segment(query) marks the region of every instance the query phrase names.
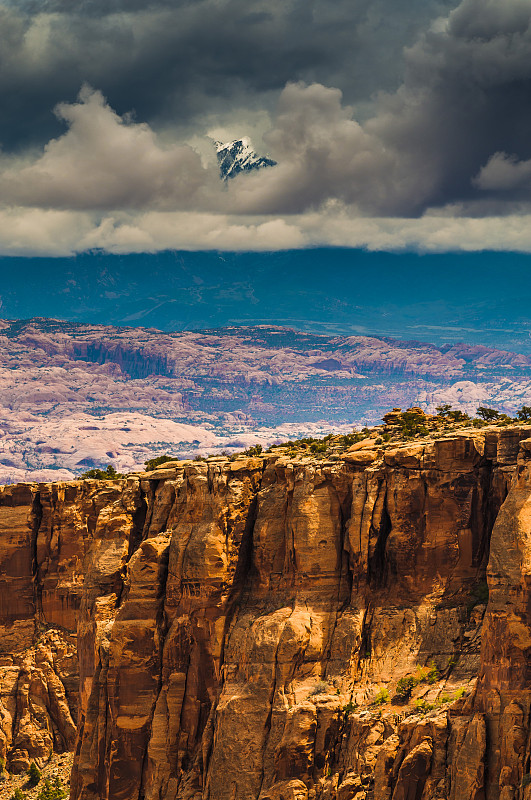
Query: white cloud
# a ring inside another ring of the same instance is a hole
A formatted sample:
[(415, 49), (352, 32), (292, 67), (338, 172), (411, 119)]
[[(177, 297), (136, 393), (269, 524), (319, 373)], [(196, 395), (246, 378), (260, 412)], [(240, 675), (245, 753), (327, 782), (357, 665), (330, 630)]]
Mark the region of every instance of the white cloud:
[(67, 123), (68, 129), (64, 135), (48, 143), (42, 155), (29, 165), (5, 164), (0, 179), (0, 190), (3, 197), (15, 204), (70, 209), (161, 208), (193, 207), (207, 200), (201, 195), (211, 186), (217, 188), (217, 170), (203, 167), (199, 154), (187, 145), (179, 144), (163, 147), (150, 127), (144, 123), (136, 123), (115, 113), (99, 92), (84, 86), (76, 103), (59, 105), (56, 114)]
[(89, 214), (80, 212), (48, 210), (44, 209), (14, 207), (0, 210), (0, 255), (12, 255), (27, 256), (36, 255), (67, 256), (86, 248), (83, 244), (85, 239), (94, 228), (94, 221)]
[(308, 244), (304, 231), (292, 219), (274, 218), (249, 218), (194, 212), (151, 212), (120, 218), (107, 217), (80, 241), (81, 249), (100, 248), (114, 253), (151, 252), (168, 249), (199, 250), (259, 250), (263, 251), (300, 248)]
[(531, 214), (517, 214), (500, 217), (462, 217), (432, 213), (413, 219), (358, 216), (356, 211), (340, 204), (332, 204), (323, 210), (303, 214), (271, 217), (265, 216), (224, 215), (198, 212), (156, 212), (106, 215), (102, 218), (88, 213), (19, 208), (0, 210), (0, 255), (39, 255), (66, 256), (92, 249), (101, 249), (112, 253), (155, 252), (166, 249), (189, 250), (270, 251), (318, 246), (354, 247), (377, 251), (416, 250), (431, 252), (496, 250), (501, 251), (531, 252)]
[(252, 175), (241, 175), (230, 183), (229, 202), (236, 211), (255, 213), (297, 213), (309, 208), (318, 208), (323, 201), (333, 198), (349, 203), (358, 203), (366, 209), (378, 213), (384, 213), (397, 202), (395, 187), (399, 185), (403, 195), (405, 175), (399, 175), (401, 167), (395, 152), (384, 147), (378, 138), (366, 132), (362, 126), (353, 119), (353, 109), (342, 104), (342, 94), (339, 90), (316, 84), (307, 85), (299, 83), (287, 85), (280, 96), (272, 129), (263, 137), (278, 166)]

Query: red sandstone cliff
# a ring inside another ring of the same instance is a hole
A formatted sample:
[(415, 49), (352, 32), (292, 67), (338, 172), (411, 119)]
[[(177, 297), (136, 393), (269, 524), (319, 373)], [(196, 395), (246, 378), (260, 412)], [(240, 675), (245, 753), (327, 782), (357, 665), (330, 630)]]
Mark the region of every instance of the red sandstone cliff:
[[(370, 800), (529, 800), (531, 674), (531, 451), (530, 428), (480, 430), (396, 447), (362, 443), (335, 461), (291, 460), (282, 455), (170, 465), (148, 475), (115, 481), (9, 486), (0, 493), (0, 748), (12, 770), (24, 769), (31, 758), (46, 759), (51, 750), (76, 749), (71, 795), (74, 800)], [(410, 699), (395, 696), (399, 679), (417, 675)], [(373, 703), (381, 689), (387, 689), (391, 702)]]

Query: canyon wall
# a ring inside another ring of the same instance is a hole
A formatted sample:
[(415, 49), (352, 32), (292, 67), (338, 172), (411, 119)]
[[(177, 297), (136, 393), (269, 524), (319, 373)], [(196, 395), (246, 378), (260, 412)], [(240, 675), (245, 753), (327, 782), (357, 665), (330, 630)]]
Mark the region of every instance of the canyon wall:
[(529, 800), (531, 796), (530, 738), (531, 672), (531, 428), (523, 427), (472, 430), (437, 439), (386, 446), (370, 438), (331, 461), (281, 455), (166, 464), (158, 470), (122, 480), (20, 485), (0, 491), (0, 753), (13, 771), (26, 769), (30, 759), (45, 760), (51, 751), (76, 750), (70, 791), (73, 800)]

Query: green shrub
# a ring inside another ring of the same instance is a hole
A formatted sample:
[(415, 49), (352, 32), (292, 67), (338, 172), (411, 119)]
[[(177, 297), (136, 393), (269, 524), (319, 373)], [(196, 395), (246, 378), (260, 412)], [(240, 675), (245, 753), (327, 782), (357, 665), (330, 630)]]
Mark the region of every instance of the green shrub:
[(310, 451), (313, 453), (322, 453), (326, 452), (328, 448), (328, 444), (327, 443), (323, 441), (324, 442), (315, 442), (310, 445)]
[(425, 424), (425, 417), (417, 411), (405, 411), (400, 414), (399, 421), (401, 435), (406, 438), (412, 438), (417, 435), (426, 435), (428, 430)]
[(515, 420), (506, 414), (502, 414), (500, 417), (500, 422), (499, 420), (498, 425), (506, 425), (513, 424)]
[(452, 701), (452, 696), (447, 694), (442, 694), (437, 698), (436, 703), (438, 705), (442, 705), (448, 703)]
[(263, 451), (262, 445), (258, 444), (257, 445), (249, 447), (248, 449), (244, 451), (244, 455), (251, 457), (254, 456), (258, 456), (262, 453), (262, 449)]
[(454, 422), (464, 422), (470, 420), (470, 418), (468, 414), (459, 410), (448, 411), (447, 418)]
[(152, 471), (158, 466), (169, 461), (175, 460), (174, 457), (170, 456), (166, 454), (166, 455), (159, 456), (148, 460), (144, 462), (145, 464), (146, 471)]
[(21, 788), (16, 788), (13, 795), (12, 796), (12, 800), (26, 800), (26, 795), (22, 790)]
[(88, 478), (101, 480), (110, 479), (116, 479), (124, 477), (124, 475), (116, 472), (116, 471), (112, 465), (108, 465), (106, 469), (104, 470), (97, 468), (92, 469), (87, 471), (80, 476), (83, 479)]
[(418, 664), (417, 663), (415, 677), (418, 683), (426, 682), (429, 670), (427, 667), (423, 667)]
[(389, 702), (390, 700), (389, 692), (387, 688), (381, 688), (375, 696), (374, 701), (373, 699), (373, 704), (378, 705), (382, 705)]
[[(280, 446), (289, 448), (289, 454), (294, 456), (297, 451), (309, 449), (311, 453), (320, 454), (325, 454), (331, 445), (336, 445), (340, 448), (347, 448), (360, 441), (370, 434), (369, 428), (365, 428), (360, 432), (354, 432), (350, 434), (341, 435), (329, 434), (321, 439), (312, 437), (305, 437), (298, 440), (292, 440), (276, 445), (272, 445), (273, 448)], [(259, 455), (263, 452), (261, 446), (257, 445), (258, 451), (254, 448), (250, 448), (243, 454), (252, 455)]]
[(434, 684), (440, 677), (437, 667), (432, 658), (427, 666), (416, 665), (416, 674), (413, 676), (417, 683), (427, 683)]
[(309, 696), (313, 696), (325, 693), (328, 691), (328, 683), (324, 681), (320, 680), (311, 691)]
[(433, 660), (431, 660), (428, 665), (427, 683), (432, 684), (439, 680), (439, 672)]
[(351, 700), (343, 707), (343, 712), (347, 715), (351, 713), (357, 709), (357, 705)]
[(396, 691), (396, 696), (403, 700), (408, 699), (411, 695), (413, 690), (417, 685), (417, 680), (414, 675), (409, 675), (399, 679), (397, 684)]
[(30, 786), (36, 786), (41, 779), (41, 773), (35, 762), (31, 762), (30, 766), (28, 770), (28, 782)]
[(488, 584), (486, 579), (482, 580), (477, 586), (475, 591), (475, 595), (479, 602), (486, 605), (489, 600), (489, 589)]
[(62, 800), (67, 797), (67, 793), (63, 787), (59, 777), (56, 776), (52, 782), (49, 778), (45, 778), (44, 784), (37, 796), (37, 800)]
[(343, 435), (345, 436), (340, 437), (340, 444), (346, 447), (349, 447), (361, 441), (364, 437), (363, 433), (353, 432), (354, 433)]
[(417, 699), (415, 703), (416, 710), (420, 713), (426, 714), (427, 713), (435, 708), (435, 705), (425, 700)]
[(489, 600), (489, 590), (486, 577), (479, 581), (471, 588), (470, 599), (467, 605), (468, 616), (477, 604), (487, 605)]

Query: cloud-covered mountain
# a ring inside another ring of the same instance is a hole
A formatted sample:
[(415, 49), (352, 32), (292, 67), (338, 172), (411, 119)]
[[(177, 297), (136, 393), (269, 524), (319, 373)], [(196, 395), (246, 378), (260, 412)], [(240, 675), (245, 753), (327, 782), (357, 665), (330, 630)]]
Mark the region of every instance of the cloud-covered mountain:
[(249, 138), (245, 137), (227, 143), (215, 142), (216, 152), (222, 180), (230, 179), (243, 172), (262, 169), (262, 168), (275, 166), (277, 162), (265, 156), (258, 156), (253, 149)]
[[(497, 249), (531, 251), (531, 112), (527, 101), (531, 84), (531, 5), (525, 0), (467, 0), (398, 4), (389, 0), (324, 3), (293, 0), (289, 3), (233, 0), (168, 3), (16, 3), (0, 2), (0, 44), (4, 55), (0, 66), (1, 140), (0, 177), (0, 253), (68, 254), (97, 248), (113, 252), (151, 252), (168, 248), (256, 250), (335, 245), (389, 249)], [(247, 130), (259, 153), (268, 153), (276, 169), (229, 169), (233, 179), (220, 186), (217, 165), (199, 153), (206, 134), (226, 143)]]

